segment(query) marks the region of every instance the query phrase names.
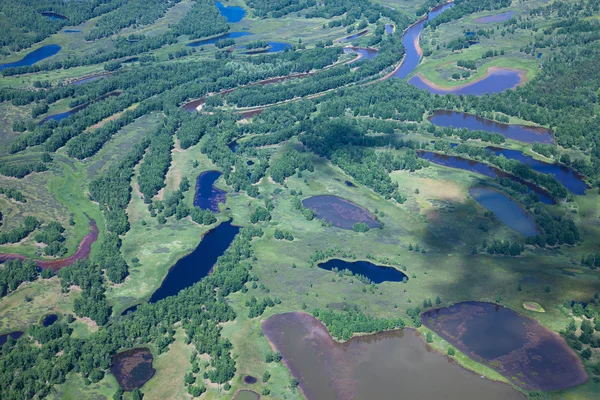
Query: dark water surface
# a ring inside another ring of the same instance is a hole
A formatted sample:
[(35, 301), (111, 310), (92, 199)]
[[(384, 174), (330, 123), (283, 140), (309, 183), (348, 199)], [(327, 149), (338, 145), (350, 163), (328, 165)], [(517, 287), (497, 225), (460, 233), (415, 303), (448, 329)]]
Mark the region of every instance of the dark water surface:
[(516, 14), (516, 12), (514, 11), (506, 11), (501, 13), (483, 17), (478, 18), (472, 21), (475, 23), (488, 23), (503, 22), (509, 20), (512, 16)]
[(44, 59), (52, 56), (56, 54), (61, 50), (61, 46), (56, 44), (53, 44), (44, 46), (25, 55), (23, 59), (12, 63), (0, 64), (0, 71), (7, 68), (10, 68), (26, 66), (30, 66)]
[(220, 40), (227, 39), (234, 39), (245, 36), (252, 35), (252, 33), (248, 32), (231, 32), (215, 37), (201, 40), (197, 41), (187, 44), (187, 46), (194, 47), (202, 46), (204, 45), (213, 44)]
[(535, 159), (532, 157), (524, 154), (517, 150), (511, 150), (492, 147), (488, 147), (488, 149), (498, 156), (502, 154), (505, 158), (517, 160), (524, 164), (530, 165), (532, 169), (538, 172), (551, 175), (555, 177), (560, 182), (569, 190), (573, 193), (579, 195), (584, 195), (585, 191), (588, 187), (583, 178), (573, 170), (567, 167), (555, 164), (546, 163)]
[(65, 20), (68, 18), (62, 15), (54, 12), (41, 12), (41, 16), (42, 15), (50, 19), (51, 20)]
[(411, 77), (408, 82), (418, 88), (427, 90), (433, 94), (449, 94), (447, 93), (480, 96), (487, 93), (498, 93), (516, 87), (521, 81), (521, 71), (497, 68), (488, 72), (484, 78), (465, 85), (454, 88), (442, 88), (431, 86), (418, 75)]
[(501, 134), (506, 138), (529, 143), (553, 143), (553, 136), (551, 132), (544, 128), (532, 127), (522, 125), (506, 124), (487, 119), (482, 118), (472, 114), (461, 112), (446, 110), (435, 110), (433, 116), (429, 117), (429, 121), (435, 125), (444, 127), (463, 128), (471, 130), (479, 130)]
[(355, 204), (350, 201), (336, 196), (328, 195), (320, 195), (307, 198), (302, 201), (303, 206), (312, 210), (317, 214), (317, 217), (331, 223), (335, 226), (344, 229), (352, 229), (355, 223), (364, 222), (371, 228), (376, 228), (380, 226), (374, 215), (365, 208)]
[(394, 31), (394, 24), (385, 24), (385, 32), (388, 34), (392, 34)]
[(112, 358), (111, 372), (115, 377), (120, 386), (126, 391), (132, 391), (143, 386), (148, 381), (153, 377), (156, 371), (152, 366), (153, 356), (148, 348), (137, 348), (115, 354)]
[(556, 390), (576, 386), (587, 381), (587, 376), (579, 359), (559, 335), (541, 326), (537, 321), (523, 316), (509, 309), (491, 303), (465, 302), (445, 308), (428, 311), (422, 314), (422, 321), (424, 325), (433, 330), (446, 340), (476, 361), (487, 365), (513, 381), (517, 385), (528, 390)]
[(196, 182), (196, 191), (194, 199), (194, 206), (199, 207), (204, 210), (208, 209), (214, 212), (219, 212), (218, 203), (225, 203), (226, 199), (226, 192), (215, 187), (214, 184), (222, 174), (220, 171), (206, 171), (199, 175)]
[(1, 346), (8, 341), (8, 338), (11, 337), (16, 340), (17, 339), (21, 337), (24, 333), (25, 332), (20, 331), (16, 331), (6, 334), (0, 335), (0, 346)]
[(250, 54), (272, 53), (274, 53), (284, 51), (291, 48), (292, 46), (291, 44), (280, 42), (268, 42), (268, 44), (269, 48), (264, 50), (248, 50), (249, 55)]
[(350, 35), (339, 40), (339, 42), (345, 42), (354, 40), (359, 38), (369, 32), (368, 31), (367, 29), (364, 30), (355, 34)]
[(379, 53), (380, 52), (376, 49), (370, 48), (350, 47), (346, 47), (343, 49), (344, 53), (354, 53), (359, 54), (362, 56), (359, 60), (370, 60), (376, 57)]
[(306, 398), (310, 400), (438, 399), (453, 400), (479, 399), (498, 400), (526, 399), (523, 395), (506, 384), (494, 383), (462, 368), (446, 357), (428, 348), (414, 330), (408, 329), (356, 337), (344, 343), (338, 343), (331, 338), (325, 326), (308, 314), (297, 312), (272, 316), (263, 323), (263, 330), (267, 338), (283, 356), (283, 360), (293, 376), (298, 379)]
[(50, 314), (50, 315), (45, 316), (42, 321), (42, 325), (45, 327), (47, 327), (55, 323), (58, 319), (58, 315), (54, 314)]
[(245, 375), (243, 378), (243, 382), (246, 384), (253, 384), (257, 382), (259, 380), (255, 377), (250, 375)]
[(220, 2), (216, 2), (216, 5), (220, 12), (227, 20), (227, 22), (234, 23), (240, 22), (246, 14), (246, 10), (241, 7), (235, 6), (225, 6)]
[(221, 224), (212, 230), (205, 234), (197, 248), (191, 253), (178, 260), (176, 264), (171, 267), (166, 277), (159, 288), (155, 291), (149, 301), (150, 303), (154, 303), (169, 296), (177, 295), (182, 290), (193, 285), (209, 274), (218, 257), (222, 255), (229, 246), (241, 228), (233, 225), (228, 221)]
[(366, 261), (359, 261), (351, 262), (338, 259), (332, 259), (326, 262), (318, 264), (319, 268), (331, 271), (335, 268), (339, 271), (345, 270), (349, 270), (356, 275), (363, 275), (376, 284), (387, 282), (401, 282), (408, 277), (402, 272), (393, 267), (377, 265)]
[[(60, 121), (67, 118), (72, 115), (86, 108), (90, 105), (94, 103), (105, 99), (109, 97), (117, 96), (121, 94), (121, 92), (113, 91), (102, 96), (92, 101), (83, 104), (73, 108), (65, 112), (53, 114), (45, 117), (41, 123), (47, 122), (51, 120)], [(80, 83), (72, 83), (75, 84), (82, 84)]]
[(408, 76), (418, 65), (422, 56), (422, 51), (418, 45), (419, 37), (424, 26), (425, 22), (429, 21), (433, 19), (442, 12), (455, 5), (452, 3), (448, 3), (431, 11), (426, 17), (409, 27), (404, 34), (402, 38), (402, 42), (405, 48), (405, 57), (399, 69), (394, 73), (393, 77), (402, 79)]
[(79, 33), (82, 31), (78, 29), (66, 29), (62, 32), (67, 33)]
[(532, 191), (539, 195), (540, 201), (546, 204), (554, 204), (552, 197), (545, 191), (499, 169), (477, 161), (466, 159), (456, 156), (447, 155), (424, 151), (421, 150), (417, 152), (419, 157), (427, 160), (436, 164), (477, 173), (494, 178), (508, 178), (525, 185)]
[(247, 390), (239, 390), (235, 395), (232, 400), (259, 400), (261, 396), (257, 393), (253, 391)]
[(499, 191), (487, 188), (480, 187), (469, 189), (469, 194), (479, 203), (488, 210), (493, 212), (500, 221), (514, 230), (526, 236), (534, 236), (539, 233), (532, 217), (523, 209), (521, 205), (503, 193)]

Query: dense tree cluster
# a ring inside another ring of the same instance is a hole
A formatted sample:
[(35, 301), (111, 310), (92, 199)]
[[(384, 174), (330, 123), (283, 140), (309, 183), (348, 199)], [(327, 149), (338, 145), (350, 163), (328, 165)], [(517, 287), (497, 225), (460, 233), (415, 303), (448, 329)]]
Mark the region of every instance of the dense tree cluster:
[(64, 233), (65, 229), (58, 221), (52, 221), (42, 227), (42, 228), (35, 236), (36, 242), (47, 244), (43, 251), (45, 255), (54, 256), (62, 255), (67, 251), (63, 243), (65, 240)]
[(177, 4), (181, 0), (128, 0), (117, 10), (104, 15), (97, 20), (94, 27), (86, 36), (86, 40), (94, 40), (114, 34), (120, 30), (134, 25), (139, 26), (151, 24), (164, 15), (167, 10)]
[(33, 260), (28, 260), (22, 261), (18, 259), (5, 261), (0, 267), (0, 298), (17, 289), (21, 283), (34, 281), (39, 276), (36, 264)]
[(297, 12), (317, 4), (315, 0), (271, 0), (248, 0), (247, 3), (249, 7), (253, 8), (253, 14), (257, 17), (264, 17), (269, 16), (273, 18), (279, 18), (293, 12)]
[(284, 184), (286, 178), (295, 174), (297, 169), (301, 177), (302, 172), (306, 170), (313, 172), (314, 170), (314, 166), (309, 155), (300, 152), (296, 150), (288, 150), (280, 156), (278, 159), (274, 161), (270, 168), (270, 177), (276, 182), (280, 184)]
[(404, 328), (405, 324), (403, 320), (399, 318), (393, 319), (377, 318), (363, 313), (356, 305), (353, 307), (345, 307), (342, 312), (325, 309), (316, 309), (312, 311), (313, 316), (323, 322), (328, 329), (332, 337), (337, 339), (348, 340), (356, 333), (373, 333), (387, 330)]
[(261, 301), (259, 301), (253, 296), (245, 302), (246, 306), (250, 308), (249, 309), (248, 318), (254, 318), (262, 315), (267, 307), (275, 307), (275, 302), (268, 296)]
[(490, 254), (495, 254), (512, 256), (516, 256), (520, 255), (523, 250), (523, 246), (518, 244), (519, 243), (513, 242), (512, 244), (508, 241), (503, 241), (494, 239), (492, 243), (487, 245), (487, 252)]
[(171, 162), (171, 150), (173, 146), (173, 135), (177, 127), (176, 121), (167, 119), (164, 124), (150, 139), (150, 143), (139, 169), (139, 175), (138, 179), (140, 192), (143, 194), (145, 203), (151, 203), (153, 198), (164, 185), (164, 181)]
[(0, 244), (12, 243), (16, 243), (27, 237), (27, 236), (41, 225), (38, 219), (32, 216), (27, 216), (24, 220), (22, 225), (9, 231), (3, 232), (0, 233)]

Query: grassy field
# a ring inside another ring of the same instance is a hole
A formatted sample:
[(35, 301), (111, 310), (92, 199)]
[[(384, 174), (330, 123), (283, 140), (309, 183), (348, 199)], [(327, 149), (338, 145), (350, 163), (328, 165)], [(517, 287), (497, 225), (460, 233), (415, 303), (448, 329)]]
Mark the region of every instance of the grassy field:
[[(435, 84), (447, 87), (454, 87), (483, 78), (490, 67), (499, 67), (526, 70), (526, 79), (530, 80), (534, 77), (539, 69), (540, 60), (534, 55), (524, 54), (520, 49), (529, 47), (533, 31), (529, 29), (517, 29), (514, 34), (507, 31), (505, 35), (499, 34), (504, 30), (503, 23), (480, 23), (474, 22), (477, 18), (497, 14), (507, 10), (476, 13), (464, 17), (456, 22), (441, 25), (434, 30), (425, 27), (420, 38), (420, 44), (425, 54), (431, 50), (431, 55), (424, 58), (414, 73), (420, 73), (427, 79)], [(480, 43), (461, 50), (453, 51), (445, 47), (450, 41), (463, 37), (465, 31), (476, 31), (480, 29), (494, 29), (495, 33), (490, 38), (480, 37)], [(453, 73), (461, 73), (467, 70), (456, 66), (457, 60), (477, 60), (477, 71), (471, 71), (471, 77), (455, 80), (451, 77)], [(513, 4), (509, 9), (520, 13), (524, 13), (542, 2), (530, 2)], [(504, 51), (504, 55), (482, 59), (482, 54), (489, 50)], [(537, 19), (536, 23), (540, 30), (552, 23), (552, 19), (546, 20)]]
[[(443, 307), (463, 300), (494, 302), (499, 295), (503, 305), (535, 319), (553, 331), (563, 330), (571, 318), (562, 304), (567, 301), (588, 301), (599, 287), (598, 272), (579, 266), (581, 256), (598, 250), (600, 195), (595, 188), (573, 202), (549, 207), (553, 211), (569, 211), (580, 228), (583, 240), (580, 246), (540, 250), (528, 246), (522, 256), (513, 258), (488, 255), (482, 248), (483, 240), (523, 241), (523, 236), (485, 215), (485, 209), (467, 194), (470, 187), (494, 184), (481, 175), (435, 165), (414, 172), (398, 171), (389, 174), (407, 200), (402, 206), (387, 200), (362, 185), (347, 187), (344, 180), (356, 181), (326, 160), (312, 156), (316, 171), (288, 178), (282, 186), (265, 177), (258, 184), (261, 195), (258, 199), (230, 191), (221, 178), (215, 185), (229, 193), (216, 223), (232, 218), (235, 225), (249, 225), (249, 213), (269, 199), (273, 200), (272, 222), (262, 225), (265, 235), (253, 241), (252, 275), (258, 277), (258, 286), (227, 297), (238, 318), (223, 325), (223, 335), (231, 341), (238, 371), (228, 392), (212, 384), (203, 399), (231, 399), (237, 389), (271, 390), (264, 399), (302, 399), (300, 391), (289, 389), (290, 373), (281, 363), (265, 363), (265, 356), (271, 349), (261, 330), (261, 322), (275, 313), (356, 304), (367, 314), (382, 317), (404, 317), (407, 309), (439, 296)], [(0, 176), (0, 185), (20, 189), (29, 201), (21, 205), (0, 195), (4, 231), (20, 224), (28, 214), (44, 220), (59, 220), (67, 229), (67, 246), (71, 254), (89, 229), (87, 214), (99, 224), (100, 236), (91, 252), (94, 259), (106, 231), (101, 211), (88, 197), (88, 182), (124, 158), (128, 151), (161, 122), (164, 115), (152, 112), (120, 130), (97, 154), (81, 162), (67, 157), (64, 150), (59, 150), (50, 171), (32, 174), (20, 180)], [(151, 217), (139, 191), (137, 169), (132, 182), (132, 198), (127, 211), (131, 229), (123, 238), (122, 254), (131, 266), (130, 275), (122, 285), (108, 285), (106, 294), (116, 316), (128, 307), (146, 301), (161, 284), (171, 266), (196, 248), (203, 235), (215, 226), (199, 226), (188, 218), (177, 221), (172, 217), (163, 226)], [(465, 17), (461, 21), (422, 32), (421, 46), (432, 51), (416, 70), (435, 83), (450, 86), (467, 82), (449, 80), (458, 60), (477, 59), (488, 49), (505, 50), (505, 55), (480, 61), (479, 69), (469, 80), (480, 78), (490, 66), (526, 69), (528, 79), (535, 77), (539, 60), (518, 51), (532, 39), (528, 30), (484, 40), (480, 44), (452, 54), (444, 44), (476, 26), (473, 19), (495, 13), (487, 12)], [(57, 277), (26, 284), (0, 300), (0, 334), (27, 328), (49, 313), (71, 314), (77, 291), (62, 295)], [(307, 221), (293, 205), (291, 191), (301, 192), (301, 198), (326, 194), (343, 197), (376, 213), (384, 228), (359, 233), (328, 226), (317, 220)], [(294, 13), (280, 19), (256, 19), (250, 13), (242, 22), (232, 25), (231, 31), (250, 31), (255, 34), (238, 40), (240, 45), (257, 39), (295, 43), (300, 39), (310, 47), (318, 40), (337, 39), (347, 35), (344, 28), (322, 28), (325, 19), (308, 19)], [(147, 399), (190, 398), (183, 383), (183, 375), (192, 368), (188, 359), (193, 349), (186, 342), (185, 332), (179, 327), (167, 354), (155, 355), (156, 375), (142, 389)], [(367, 260), (407, 270), (408, 283), (384, 283), (372, 286), (317, 268), (310, 258), (316, 251), (329, 251), (339, 258)], [(185, 195), (185, 202), (192, 207), (196, 178), (202, 172), (218, 168), (200, 151), (200, 144), (183, 151), (176, 143), (172, 153), (172, 163), (158, 199), (176, 190), (185, 176), (193, 187)], [(118, 384), (109, 373), (100, 383), (87, 386), (78, 375), (70, 374), (66, 383), (57, 387), (53, 398), (76, 399), (111, 398)], [(93, 24), (93, 20), (82, 25), (83, 33), (72, 35), (59, 33), (39, 44), (59, 43), (64, 49), (57, 57), (88, 54), (95, 48), (111, 49), (111, 38), (87, 44), (83, 38)], [(101, 65), (0, 79), (0, 86), (31, 87), (35, 80), (50, 80), (53, 84), (103, 71)], [(17, 108), (4, 102), (0, 106), (0, 153), (8, 159), (6, 148), (19, 135), (10, 129), (13, 121), (26, 117), (32, 107)], [(184, 0), (153, 25), (120, 32), (156, 35), (181, 18), (193, 2)], [(278, 298), (283, 302), (251, 320), (244, 302), (252, 296)], [(584, 399), (597, 397), (600, 387), (592, 382), (571, 390), (548, 394), (545, 398)], [(457, 352), (455, 359), (465, 367), (491, 379), (505, 381), (501, 375)], [(40, 256), (41, 250), (30, 237), (17, 245), (0, 246), (0, 252), (16, 252), (33, 257)], [(379, 0), (414, 17), (419, 1)], [(84, 338), (97, 328), (79, 319), (75, 324), (74, 337)], [(287, 148), (298, 144), (294, 139), (283, 146), (265, 148), (275, 161)], [(163, 59), (188, 42), (184, 37), (180, 43), (152, 52)], [(527, 144), (508, 140), (505, 147), (520, 150), (541, 159)], [(273, 239), (276, 227), (294, 234), (293, 242)], [(214, 57), (215, 46), (209, 46), (186, 59)], [(445, 354), (449, 345), (435, 334), (432, 347)], [(523, 13), (541, 1), (515, 4), (514, 9)], [(67, 110), (68, 100), (53, 104), (49, 113)], [(241, 379), (246, 374), (259, 378), (257, 384), (245, 385)], [(18, 60), (33, 47), (0, 62)], [(261, 377), (266, 370), (272, 375), (269, 382), (263, 383)], [(528, 302), (543, 307), (543, 314), (535, 307), (523, 308)], [(600, 362), (600, 353), (595, 350), (591, 362)], [(242, 0), (230, 0), (226, 5), (244, 5)], [(26, 157), (39, 155), (37, 148), (26, 152)], [(425, 133), (413, 137), (431, 140)], [(408, 250), (418, 245), (422, 252)], [(526, 122), (512, 117), (511, 123)]]

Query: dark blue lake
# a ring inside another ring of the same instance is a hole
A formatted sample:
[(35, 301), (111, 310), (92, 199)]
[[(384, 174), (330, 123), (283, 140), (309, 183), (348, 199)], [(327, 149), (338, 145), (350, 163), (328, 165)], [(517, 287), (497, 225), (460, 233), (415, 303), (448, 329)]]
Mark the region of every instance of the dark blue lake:
[(41, 14), (51, 20), (55, 20), (53, 21), (60, 20), (65, 20), (68, 18), (60, 14), (53, 12), (41, 12)]
[(42, 325), (45, 327), (47, 327), (55, 323), (58, 319), (58, 315), (54, 314), (50, 314), (50, 315), (45, 316), (42, 321)]
[(400, 67), (394, 74), (393, 77), (402, 79), (408, 76), (418, 65), (422, 56), (422, 51), (418, 43), (419, 37), (426, 21), (429, 21), (433, 19), (442, 12), (449, 8), (453, 7), (454, 3), (448, 3), (430, 12), (428, 16), (409, 27), (404, 34), (402, 38), (402, 42), (405, 48), (405, 56)]
[(335, 269), (336, 271), (349, 270), (354, 274), (364, 276), (374, 283), (377, 284), (385, 282), (402, 282), (403, 279), (409, 279), (404, 273), (392, 267), (381, 266), (365, 261), (360, 261), (350, 262), (338, 259), (332, 259), (326, 262), (318, 264), (318, 267), (325, 270), (331, 271)]
[(208, 209), (214, 212), (219, 212), (218, 203), (224, 203), (226, 199), (226, 192), (219, 189), (214, 186), (214, 184), (223, 173), (216, 171), (207, 171), (200, 174), (197, 179), (196, 186), (196, 191), (194, 199), (194, 206), (199, 207), (204, 210)]
[(498, 169), (477, 161), (465, 159), (460, 157), (441, 154), (423, 151), (418, 151), (418, 155), (422, 158), (439, 165), (470, 171), (490, 177), (509, 178), (527, 186), (532, 191), (539, 195), (540, 201), (546, 204), (554, 204), (552, 197), (542, 189), (532, 185), (517, 178)]
[(24, 332), (20, 331), (15, 331), (17, 332), (13, 332), (6, 334), (0, 335), (0, 346), (1, 346), (7, 342), (9, 337), (12, 337), (13, 339), (17, 339), (21, 337), (22, 336)]
[(56, 54), (61, 50), (61, 46), (56, 44), (52, 44), (41, 47), (29, 53), (22, 59), (18, 61), (12, 63), (0, 64), (0, 71), (7, 68), (13, 68), (17, 67), (30, 66), (44, 59), (52, 56)]
[(267, 51), (267, 53), (272, 53), (284, 51), (292, 47), (291, 44), (280, 42), (270, 42), (268, 43), (270, 47)]
[(458, 94), (480, 96), (487, 93), (498, 93), (515, 87), (522, 82), (522, 71), (498, 68), (490, 69), (487, 75), (483, 78), (468, 84), (452, 88), (442, 88), (431, 84), (422, 79), (418, 74), (409, 79), (409, 83), (421, 89), (427, 90), (433, 94)]
[[(279, 52), (287, 50), (285, 49), (289, 49), (293, 46), (291, 44), (280, 42), (268, 42), (269, 47), (268, 49), (260, 50), (248, 50), (247, 53), (250, 54), (272, 53), (276, 53)], [(243, 50), (246, 47), (242, 47)]]
[(528, 143), (553, 143), (553, 136), (551, 132), (545, 128), (520, 125), (507, 124), (479, 117), (475, 115), (467, 113), (447, 110), (435, 110), (433, 116), (429, 117), (429, 121), (435, 125), (444, 127), (463, 128), (471, 130), (481, 130), (500, 134), (507, 138)]
[(220, 12), (227, 20), (227, 22), (234, 23), (240, 22), (244, 17), (246, 15), (246, 11), (242, 7), (234, 6), (225, 6), (220, 2), (216, 2), (216, 5)]
[(521, 205), (506, 195), (496, 190), (481, 187), (469, 189), (469, 194), (480, 204), (488, 210), (494, 213), (500, 221), (512, 229), (526, 236), (534, 236), (539, 233), (533, 219), (521, 206)]
[(150, 303), (154, 303), (169, 296), (177, 295), (182, 290), (193, 285), (209, 274), (218, 259), (230, 245), (240, 228), (231, 224), (231, 220), (221, 224), (212, 230), (205, 234), (197, 248), (191, 253), (178, 260), (176, 264), (170, 269), (160, 288), (154, 292), (149, 301)]
[(517, 150), (511, 150), (492, 147), (488, 147), (488, 149), (498, 156), (501, 155), (508, 159), (517, 160), (524, 164), (530, 165), (535, 171), (553, 176), (574, 194), (583, 195), (588, 187), (583, 178), (570, 168), (560, 165), (547, 163), (537, 160), (530, 156), (524, 154)]
[(206, 45), (213, 44), (220, 40), (227, 39), (233, 39), (245, 36), (253, 35), (251, 32), (231, 32), (215, 37), (201, 40), (190, 43), (186, 46), (195, 47)]

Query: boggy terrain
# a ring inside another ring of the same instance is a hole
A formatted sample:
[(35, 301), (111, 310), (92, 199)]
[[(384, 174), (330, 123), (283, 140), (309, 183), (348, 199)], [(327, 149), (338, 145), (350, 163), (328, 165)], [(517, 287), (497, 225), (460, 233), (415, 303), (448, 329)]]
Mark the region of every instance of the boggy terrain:
[(600, 45), (598, 7), (594, 1), (565, 2), (342, 0), (311, 1), (215, 0), (37, 1), (5, 0), (0, 8), (0, 175), (0, 398), (157, 399), (359, 399), (407, 397), (596, 399), (600, 392), (600, 300), (598, 274), (600, 263), (600, 152), (597, 121)]

